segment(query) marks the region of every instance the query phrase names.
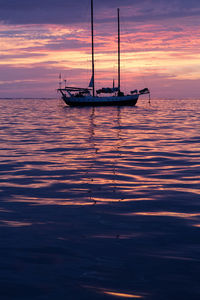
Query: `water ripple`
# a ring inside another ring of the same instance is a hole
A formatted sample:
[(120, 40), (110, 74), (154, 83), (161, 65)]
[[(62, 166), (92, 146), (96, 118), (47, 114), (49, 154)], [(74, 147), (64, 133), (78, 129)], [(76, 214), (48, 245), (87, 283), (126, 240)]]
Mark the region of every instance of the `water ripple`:
[(152, 101), (151, 106), (145, 101), (140, 100), (137, 107), (68, 108), (56, 100), (22, 100), (0, 100), (1, 121), (0, 130), (0, 155), (1, 159), (0, 178), (0, 221), (1, 237), (0, 259), (2, 267), (0, 273), (1, 280), (0, 285), (3, 299), (32, 299), (36, 300), (49, 299), (104, 299), (119, 298), (164, 299), (198, 299), (200, 295), (198, 278), (199, 272), (200, 188), (199, 101), (190, 100)]

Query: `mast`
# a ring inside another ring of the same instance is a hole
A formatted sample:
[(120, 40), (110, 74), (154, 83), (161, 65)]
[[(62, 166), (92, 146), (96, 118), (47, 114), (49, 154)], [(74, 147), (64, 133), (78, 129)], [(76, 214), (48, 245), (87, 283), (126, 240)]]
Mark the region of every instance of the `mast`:
[(95, 94), (95, 90), (94, 75), (94, 23), (93, 18), (94, 20), (93, 15), (93, 0), (91, 0), (91, 33), (92, 49), (92, 81), (93, 95), (94, 98)]
[(120, 87), (121, 89), (120, 84), (120, 10), (118, 7), (117, 11), (118, 19), (118, 94), (120, 91)]

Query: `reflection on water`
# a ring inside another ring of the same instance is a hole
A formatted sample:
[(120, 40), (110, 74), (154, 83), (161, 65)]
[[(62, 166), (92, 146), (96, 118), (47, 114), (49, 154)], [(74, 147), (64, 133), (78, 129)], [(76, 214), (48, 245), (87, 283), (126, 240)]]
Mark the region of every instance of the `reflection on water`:
[(31, 223), (25, 222), (21, 222), (11, 221), (1, 220), (0, 226), (7, 226), (14, 227), (29, 226), (33, 224)]
[(1, 280), (0, 284), (2, 299), (67, 299), (71, 300), (124, 298), (165, 299), (198, 299), (200, 292), (198, 278), (199, 273), (200, 175), (199, 101), (151, 101), (151, 105), (146, 101), (140, 100), (137, 107), (68, 108), (56, 100), (25, 100), (0, 100), (1, 117), (0, 132), (0, 155), (1, 159), (0, 180), (0, 202), (1, 257), (2, 267), (0, 272)]
[(137, 299), (135, 298), (139, 299), (143, 298), (142, 296), (130, 294), (119, 293), (115, 292), (111, 292), (105, 291), (104, 293), (108, 295), (110, 295), (123, 298), (133, 298)]
[(133, 215), (133, 214), (137, 215), (152, 216), (167, 216), (171, 217), (186, 218), (186, 219), (194, 217), (199, 217), (200, 215), (200, 213), (182, 213), (178, 212), (180, 213), (165, 211), (164, 213), (163, 211), (153, 212), (147, 211), (149, 212), (139, 212), (131, 214), (131, 213), (128, 215)]

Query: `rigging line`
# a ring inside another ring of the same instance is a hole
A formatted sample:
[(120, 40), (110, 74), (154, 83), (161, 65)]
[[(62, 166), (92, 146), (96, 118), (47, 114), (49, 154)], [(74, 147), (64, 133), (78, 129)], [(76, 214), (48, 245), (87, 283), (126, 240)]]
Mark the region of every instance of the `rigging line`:
[[(90, 47), (88, 46), (90, 42), (90, 13), (89, 15), (90, 9), (90, 1), (88, 0), (83, 2), (85, 2), (84, 8), (82, 12), (79, 17), (78, 28), (79, 29), (81, 30), (80, 35), (80, 40), (82, 44), (83, 42), (83, 47), (82, 49), (88, 57), (82, 62), (81, 63), (81, 68), (83, 72), (82, 76), (81, 77), (83, 80), (83, 85), (87, 85), (89, 82), (90, 76), (91, 76), (90, 72), (91, 68), (90, 63)], [(81, 50), (81, 45), (80, 48)], [(87, 50), (88, 47), (88, 52)]]
[[(79, 41), (88, 42), (84, 40), (86, 36), (87, 38), (87, 34), (85, 33), (88, 33), (88, 38), (89, 36), (89, 28), (88, 23), (89, 25), (89, 20), (88, 13), (90, 5), (89, 0), (86, 1), (87, 5), (84, 6), (84, 12), (83, 10), (81, 14), (79, 14), (79, 22), (75, 26), (73, 25), (71, 26), (74, 26), (75, 33), (75, 38)], [(64, 70), (66, 71), (62, 73), (64, 79), (67, 79), (68, 85), (72, 84), (70, 83), (71, 81), (73, 85), (74, 76), (73, 72), (74, 68), (70, 69)], [(86, 73), (88, 69), (89, 71), (89, 67), (85, 68), (86, 67), (82, 66), (82, 61), (80, 67), (82, 70), (86, 69)], [(88, 73), (87, 75), (83, 76), (83, 80), (85, 76), (85, 82), (88, 82), (89, 78)], [(84, 33), (84, 37), (83, 34), (83, 33), (78, 30), (82, 30)], [(75, 49), (72, 51), (76, 51)], [(67, 27), (67, 26), (68, 25), (64, 26)], [(82, 36), (83, 37), (83, 41), (82, 38)], [(76, 35), (77, 32), (77, 37)]]
[(120, 62), (121, 67), (120, 67), (122, 75), (122, 81), (123, 87), (126, 91), (127, 89), (127, 78), (126, 65), (129, 65), (125, 63), (126, 61), (126, 54), (124, 52), (124, 45), (123, 47), (124, 39), (124, 31), (125, 33), (124, 26), (124, 21), (125, 19), (123, 15), (124, 15), (122, 10), (122, 14), (121, 12), (120, 15), (121, 23), (120, 21), (121, 41), (121, 64)]
[[(136, 56), (135, 55), (134, 60), (138, 62), (138, 67), (140, 74), (140, 76), (145, 86), (147, 86), (147, 82), (143, 74), (144, 72), (144, 68), (141, 67), (140, 62), (141, 60)], [(128, 37), (126, 37), (127, 40), (131, 45), (133, 49), (134, 53), (136, 53), (136, 49), (137, 50), (134, 44), (133, 37), (130, 37), (128, 34)], [(128, 22), (126, 21), (124, 17), (122, 17), (123, 21), (122, 22), (124, 29), (121, 29), (125, 32), (129, 32), (128, 28), (130, 28), (130, 26), (128, 26)], [(126, 61), (126, 58), (125, 59)]]
[[(86, 1), (85, 14), (84, 12), (85, 21), (86, 27), (85, 25), (87, 37), (88, 41), (89, 44), (90, 42), (90, 35), (91, 37), (90, 30), (91, 30), (90, 27), (90, 7), (91, 5), (90, 0), (88, 0)], [(89, 81), (91, 76), (91, 56), (90, 58), (91, 54), (90, 53), (91, 49), (89, 48), (92, 48), (88, 46), (89, 50), (88, 53), (88, 57), (86, 63), (86, 75), (85, 79), (88, 83), (89, 85)]]

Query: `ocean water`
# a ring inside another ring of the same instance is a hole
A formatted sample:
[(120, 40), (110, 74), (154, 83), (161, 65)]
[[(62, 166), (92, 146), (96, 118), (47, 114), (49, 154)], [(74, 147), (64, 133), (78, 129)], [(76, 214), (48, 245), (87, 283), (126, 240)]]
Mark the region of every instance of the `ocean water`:
[(5, 300), (41, 300), (45, 299), (74, 300), (107, 299), (186, 300), (200, 299), (200, 109), (200, 100), (152, 100), (150, 105), (145, 99), (139, 101), (136, 107), (69, 108), (59, 100), (15, 99), (1, 99), (0, 104), (0, 237), (0, 299)]

